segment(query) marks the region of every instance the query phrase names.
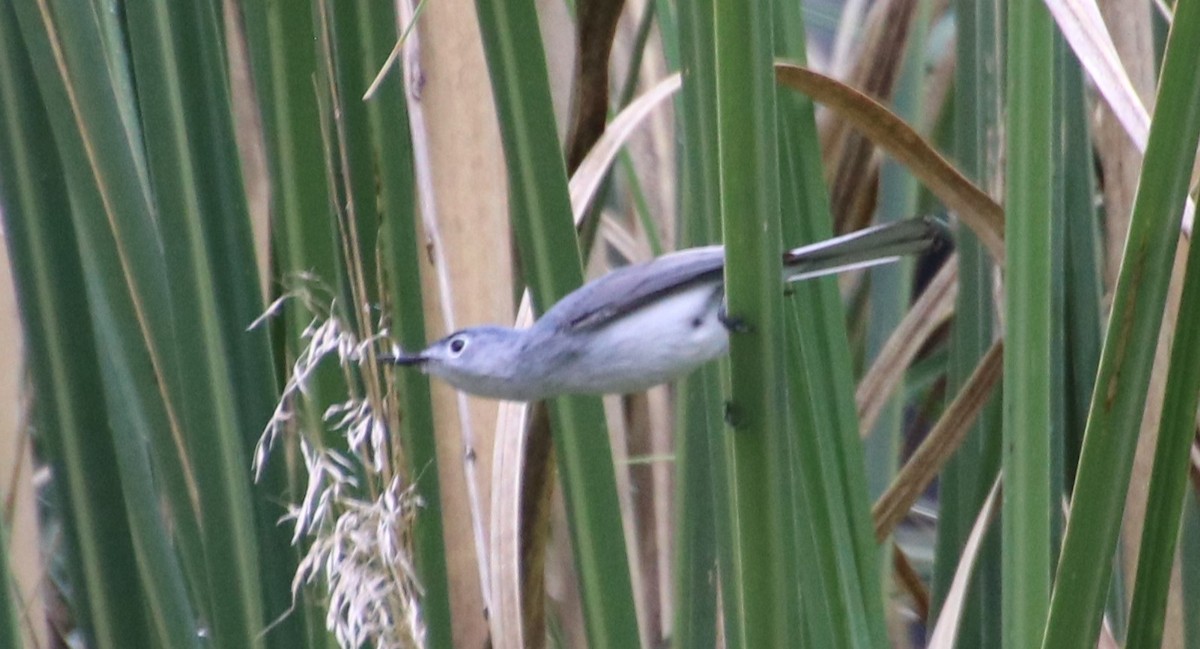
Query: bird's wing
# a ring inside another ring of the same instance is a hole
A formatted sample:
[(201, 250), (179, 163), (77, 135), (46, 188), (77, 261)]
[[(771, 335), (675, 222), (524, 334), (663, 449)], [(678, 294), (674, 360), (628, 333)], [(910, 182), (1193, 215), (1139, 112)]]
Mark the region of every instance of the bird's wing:
[(671, 253), (646, 262), (630, 265), (611, 272), (586, 284), (562, 299), (542, 316), (542, 320), (561, 329), (581, 331), (596, 327), (628, 314), (673, 292), (706, 281), (720, 280), (723, 267), (723, 249), (719, 246), (709, 246)]

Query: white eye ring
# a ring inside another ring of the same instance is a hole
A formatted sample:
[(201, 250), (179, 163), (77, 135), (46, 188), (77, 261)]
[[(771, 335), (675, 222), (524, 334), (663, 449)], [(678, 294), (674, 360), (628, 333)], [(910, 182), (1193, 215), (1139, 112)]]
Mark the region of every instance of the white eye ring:
[(451, 354), (457, 357), (467, 348), (467, 340), (462, 337), (458, 337), (451, 340), (448, 346)]

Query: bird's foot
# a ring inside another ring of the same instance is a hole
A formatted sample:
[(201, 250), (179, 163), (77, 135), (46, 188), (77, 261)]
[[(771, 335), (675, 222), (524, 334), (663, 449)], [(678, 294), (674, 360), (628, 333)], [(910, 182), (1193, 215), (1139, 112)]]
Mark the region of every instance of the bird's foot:
[(724, 404), (724, 422), (731, 428), (736, 429), (740, 423), (740, 417), (736, 407), (732, 401), (726, 401)]
[(728, 314), (726, 307), (723, 305), (719, 308), (717, 317), (720, 321), (730, 333), (745, 334), (753, 331), (753, 327), (742, 318), (738, 316), (732, 316)]

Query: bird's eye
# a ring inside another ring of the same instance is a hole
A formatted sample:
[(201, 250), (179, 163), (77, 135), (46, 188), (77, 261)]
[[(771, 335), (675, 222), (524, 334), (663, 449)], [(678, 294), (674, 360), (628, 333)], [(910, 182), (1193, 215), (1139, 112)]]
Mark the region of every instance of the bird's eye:
[(463, 338), (454, 338), (449, 344), (450, 351), (455, 355), (460, 355), (467, 345), (467, 341)]

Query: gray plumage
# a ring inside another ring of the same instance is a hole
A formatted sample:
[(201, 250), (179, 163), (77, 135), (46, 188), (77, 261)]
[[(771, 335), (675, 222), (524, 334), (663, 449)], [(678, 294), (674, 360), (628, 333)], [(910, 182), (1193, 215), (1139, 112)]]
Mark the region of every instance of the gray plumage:
[[(680, 251), (618, 269), (587, 283), (563, 298), (528, 329), (488, 326), (465, 329), (441, 339), (418, 353), (387, 358), (398, 364), (416, 365), (460, 389), (477, 395), (512, 400), (532, 400), (572, 393), (624, 393), (638, 391), (674, 378), (725, 352), (729, 336), (722, 316), (724, 251), (720, 245)], [(784, 281), (795, 281), (893, 261), (900, 256), (922, 252), (944, 239), (944, 226), (930, 217), (877, 226), (784, 253)]]

